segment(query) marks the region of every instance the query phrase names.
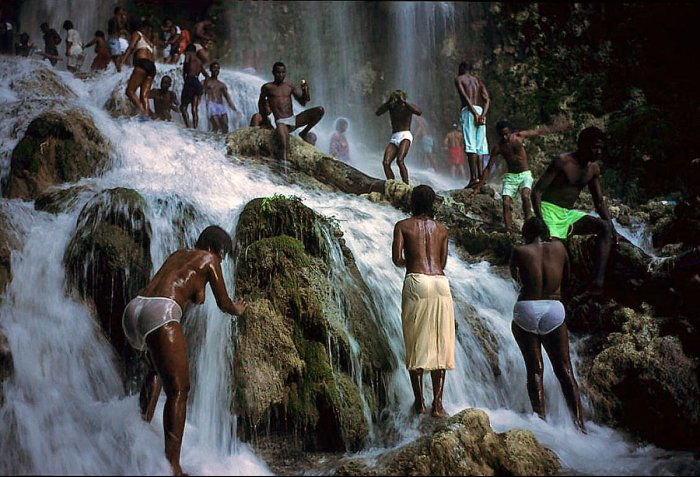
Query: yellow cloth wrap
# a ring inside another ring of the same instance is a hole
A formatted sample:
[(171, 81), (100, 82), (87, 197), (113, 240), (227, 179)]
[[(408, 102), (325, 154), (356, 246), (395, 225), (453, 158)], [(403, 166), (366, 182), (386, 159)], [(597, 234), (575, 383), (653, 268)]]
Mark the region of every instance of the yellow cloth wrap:
[(436, 276), (410, 273), (405, 278), (402, 293), (402, 324), (406, 354), (406, 364), (409, 370), (422, 369), (427, 371), (441, 369), (454, 369), (455, 322), (454, 313), (454, 307), (448, 279), (440, 274)]

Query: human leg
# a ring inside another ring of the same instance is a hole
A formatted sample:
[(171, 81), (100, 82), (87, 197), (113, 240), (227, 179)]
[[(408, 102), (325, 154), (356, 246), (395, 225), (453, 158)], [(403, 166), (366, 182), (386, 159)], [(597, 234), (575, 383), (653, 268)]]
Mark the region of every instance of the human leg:
[(396, 179), (391, 169), (391, 165), (396, 156), (398, 152), (397, 146), (392, 143), (389, 143), (385, 150), (383, 161), (383, 166), (386, 178), (391, 180)]
[(560, 383), (568, 406), (572, 414), (575, 423), (582, 432), (586, 432), (583, 421), (582, 408), (579, 389), (573, 371), (570, 359), (568, 330), (565, 323), (546, 335), (542, 336), (542, 343), (549, 357), (553, 367), (554, 372)]
[(431, 377), (433, 388), (433, 399), (431, 416), (435, 417), (449, 417), (442, 404), (442, 396), (443, 394), (446, 371), (445, 369), (431, 370)]
[(411, 142), (407, 138), (401, 141), (399, 146), (396, 158), (400, 173), (402, 179), (404, 183), (409, 184), (409, 180), (408, 173), (405, 163), (405, 158), (409, 150)]
[(470, 180), (466, 188), (472, 187), (477, 183), (479, 179), (478, 172), (477, 163), (479, 160), (479, 156), (474, 153), (467, 153), (469, 163), (470, 173)]
[(199, 104), (201, 97), (201, 95), (195, 95), (192, 102), (192, 108), (193, 128), (197, 130), (198, 124), (198, 110)]
[(505, 226), (507, 230), (512, 230), (512, 198), (507, 195), (503, 195), (503, 208), (504, 220)]
[(543, 383), (543, 365), (541, 349), (541, 341), (537, 334), (527, 332), (514, 323), (512, 323), (511, 328), (515, 339), (522, 353), (525, 363), (527, 375), (527, 385), (528, 395), (534, 412), (538, 414), (545, 421), (545, 405)]
[(180, 454), (185, 424), (187, 399), (189, 390), (189, 374), (185, 340), (179, 322), (169, 322), (149, 334), (146, 341), (154, 364), (163, 384), (166, 395), (166, 401), (163, 416), (163, 422), (165, 441), (165, 454), (173, 469), (174, 475), (181, 475)]
[(423, 369), (418, 369), (414, 370), (409, 370), (410, 378), (415, 400), (414, 403), (414, 411), (419, 414), (427, 412), (424, 401), (423, 394), (423, 384), (422, 380), (423, 374)]
[(300, 127), (305, 126), (303, 130), (298, 134), (302, 140), (306, 140), (306, 136), (315, 125), (321, 120), (325, 113), (324, 108), (320, 106), (308, 109), (296, 116), (296, 127)]
[(147, 76), (141, 85), (140, 90), (140, 99), (142, 103), (144, 110), (146, 111), (146, 115), (150, 115), (150, 103), (149, 98), (152, 85), (155, 76)]
[(532, 217), (532, 210), (530, 197), (531, 195), (531, 188), (523, 188), (521, 192), (523, 210), (525, 221)]
[(138, 67), (135, 67), (129, 80), (127, 84), (126, 90), (126, 94), (130, 101), (136, 106), (142, 116), (148, 114), (142, 105), (140, 97), (136, 95), (135, 91), (144, 81), (147, 75), (146, 71)]
[(612, 226), (605, 220), (587, 215), (583, 217), (573, 225), (572, 235), (585, 235), (596, 234), (595, 248), (596, 260), (596, 267), (593, 280), (587, 291), (592, 294), (602, 294), (607, 263), (613, 243), (612, 234)]
[(143, 419), (148, 422), (151, 422), (162, 386), (162, 382), (157, 372), (151, 356), (147, 353), (147, 358), (150, 369), (144, 380), (140, 393), (140, 406)]
[(289, 129), (287, 125), (281, 123), (277, 123), (275, 131), (275, 134), (279, 142), (280, 149), (281, 153), (280, 160), (285, 161), (287, 160), (287, 153), (289, 137)]

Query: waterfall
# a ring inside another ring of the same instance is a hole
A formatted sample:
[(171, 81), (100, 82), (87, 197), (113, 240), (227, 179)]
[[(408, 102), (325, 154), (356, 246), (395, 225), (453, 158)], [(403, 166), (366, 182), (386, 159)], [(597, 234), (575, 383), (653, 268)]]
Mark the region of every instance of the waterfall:
[[(103, 338), (89, 308), (65, 293), (65, 271), (60, 261), (86, 198), (81, 198), (74, 208), (57, 215), (31, 211), (30, 203), (22, 206), (20, 217), (28, 231), (23, 248), (13, 255), (13, 279), (0, 304), (0, 326), (7, 335), (15, 362), (15, 376), (4, 386), (6, 398), (0, 413), (0, 473), (131, 474), (161, 474), (169, 472), (162, 451), (162, 395), (152, 425), (140, 420), (137, 396), (123, 396), (113, 351)], [(253, 198), (278, 194), (300, 196), (310, 208), (338, 221), (378, 310), (377, 322), (388, 337), (395, 362), (402, 363), (404, 356), (400, 317), (400, 301), (403, 272), (391, 263), (392, 226), (407, 215), (390, 206), (373, 203), (359, 197), (284, 184), (264, 167), (229, 160), (222, 137), (184, 129), (176, 122), (137, 122), (130, 118), (113, 118), (102, 109), (112, 91), (104, 83), (123, 80), (124, 74), (110, 79), (101, 74), (83, 81), (60, 76), (76, 96), (63, 100), (84, 109), (114, 146), (113, 167), (102, 176), (88, 181), (97, 191), (117, 187), (133, 188), (144, 197), (153, 230), (151, 253), (155, 272), (171, 252), (184, 244), (191, 245), (204, 226), (214, 222), (233, 232), (241, 209)], [(498, 432), (515, 427), (529, 429), (559, 456), (565, 468), (584, 473), (639, 473), (672, 472), (688, 459), (682, 454), (664, 452), (652, 447), (639, 449), (614, 430), (588, 422), (588, 436), (576, 433), (549, 363), (546, 370), (545, 384), (549, 421), (545, 423), (532, 415), (526, 393), (524, 364), (508, 327), (517, 293), (511, 281), (499, 277), (487, 263), (469, 264), (460, 259), (452, 245), (446, 270), (454, 294), (458, 327), (455, 370), (447, 373), (445, 407), (452, 414), (468, 406), (486, 410)], [(209, 289), (205, 304), (188, 310), (182, 326), (186, 329), (192, 386), (182, 453), (183, 468), (190, 473), (241, 475), (268, 474), (270, 469), (235, 435), (236, 417), (231, 411), (232, 376), (230, 370), (235, 320), (219, 311)], [(387, 440), (374, 443), (375, 448), (398, 445), (418, 435), (418, 421), (410, 413), (413, 397), (406, 369), (399, 365), (389, 378)], [(221, 75), (230, 84), (236, 104), (250, 104), (250, 79), (225, 68)], [(173, 226), (184, 206), (197, 211), (186, 225), (184, 239), (177, 237)], [(13, 74), (21, 75), (38, 67), (34, 60), (12, 60)], [(229, 293), (234, 294), (232, 266), (224, 266)], [(493, 355), (502, 374), (493, 373)], [(7, 60), (0, 58), (0, 69), (7, 69)]]

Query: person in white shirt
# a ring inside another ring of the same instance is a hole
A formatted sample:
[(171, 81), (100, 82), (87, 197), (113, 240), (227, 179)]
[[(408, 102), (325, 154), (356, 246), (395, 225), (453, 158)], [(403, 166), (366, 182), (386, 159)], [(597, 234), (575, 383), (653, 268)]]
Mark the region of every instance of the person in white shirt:
[(82, 41), (79, 32), (74, 29), (74, 24), (69, 20), (65, 20), (62, 28), (67, 31), (66, 44), (67, 69), (72, 72), (80, 71), (84, 59), (84, 55)]

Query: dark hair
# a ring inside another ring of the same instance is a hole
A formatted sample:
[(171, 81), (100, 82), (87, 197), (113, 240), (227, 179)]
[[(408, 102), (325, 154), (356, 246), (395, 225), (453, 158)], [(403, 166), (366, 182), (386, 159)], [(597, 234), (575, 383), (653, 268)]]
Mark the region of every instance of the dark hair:
[(210, 70), (214, 65), (216, 65), (220, 67), (220, 63), (218, 61), (215, 61), (211, 62), (209, 66), (210, 66)]
[(338, 130), (341, 126), (344, 123), (347, 128), (349, 125), (347, 119), (343, 118), (339, 118), (336, 122), (335, 129)]
[(196, 48), (193, 43), (191, 43), (186, 46), (185, 51), (186, 52), (196, 51)]
[(105, 37), (105, 35), (103, 31), (99, 30), (97, 30), (94, 35), (96, 37)]
[(522, 228), (522, 235), (528, 242), (538, 237), (543, 241), (546, 241), (550, 239), (550, 233), (548, 227), (543, 220), (535, 216), (533, 216), (527, 220), (526, 220)]
[(74, 27), (73, 23), (69, 20), (65, 20), (63, 24), (63, 29), (68, 30), (73, 29)]
[(120, 6), (116, 6), (113, 11), (115, 16), (116, 15), (123, 9), (121, 6)]
[(433, 189), (427, 185), (419, 185), (413, 189), (411, 196), (411, 208), (413, 216), (421, 215), (425, 214), (432, 218), (434, 215), (434, 204), (436, 195)]
[(152, 30), (152, 25), (148, 20), (144, 20), (141, 24), (139, 28), (137, 29), (142, 29), (151, 28)]
[(579, 134), (577, 141), (577, 145), (579, 149), (585, 144), (589, 144), (598, 140), (606, 141), (606, 136), (604, 132), (600, 129), (596, 127), (592, 126), (584, 129)]
[(276, 62), (275, 62), (272, 69), (274, 69), (273, 70), (278, 67), (284, 67), (286, 70), (286, 67), (284, 63), (280, 61)]
[(233, 249), (232, 239), (228, 233), (220, 227), (215, 225), (211, 225), (204, 229), (201, 233), (195, 245), (195, 248), (204, 250), (208, 249), (215, 253), (223, 251), (225, 256), (231, 253)]
[(463, 61), (459, 64), (458, 71), (460, 75), (468, 72), (472, 71), (473, 67), (473, 65), (471, 61)]
[(496, 130), (499, 135), (503, 133), (501, 132), (506, 128), (510, 129), (512, 133), (513, 132), (517, 130), (513, 124), (507, 120), (501, 120), (497, 122), (496, 126)]
[(45, 22), (40, 25), (40, 29), (47, 28), (47, 29), (49, 28), (49, 24), (46, 22)]

